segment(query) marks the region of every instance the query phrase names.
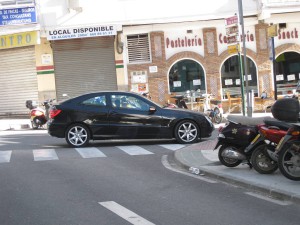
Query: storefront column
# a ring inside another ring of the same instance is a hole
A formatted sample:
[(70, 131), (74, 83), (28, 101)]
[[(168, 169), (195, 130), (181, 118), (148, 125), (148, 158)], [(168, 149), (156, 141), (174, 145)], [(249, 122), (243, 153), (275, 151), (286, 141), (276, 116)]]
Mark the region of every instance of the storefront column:
[(273, 77), (271, 73), (271, 66), (272, 66), (270, 58), (269, 60), (268, 40), (267, 31), (268, 25), (263, 23), (260, 23), (256, 25), (255, 26), (256, 46), (257, 52), (257, 60), (256, 58), (257, 65), (258, 83), (259, 91), (259, 96), (263, 91), (267, 91), (268, 96), (272, 96), (273, 92)]
[(215, 95), (217, 99), (221, 99), (221, 87), (219, 69), (220, 71), (220, 61), (218, 55), (217, 37), (217, 33), (216, 28), (207, 28), (203, 29), (204, 48), (205, 62), (206, 81), (207, 87), (207, 93), (211, 93)]

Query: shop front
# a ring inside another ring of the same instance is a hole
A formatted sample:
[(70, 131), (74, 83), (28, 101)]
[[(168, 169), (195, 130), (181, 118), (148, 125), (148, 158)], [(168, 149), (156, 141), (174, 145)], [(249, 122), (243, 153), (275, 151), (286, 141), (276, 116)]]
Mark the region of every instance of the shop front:
[(35, 31), (31, 31), (27, 32), (18, 33), (0, 36), (0, 57), (1, 65), (0, 76), (1, 90), (6, 93), (0, 95), (0, 116), (11, 116), (23, 115), (28, 113), (28, 109), (26, 109), (25, 104), (26, 100), (31, 100), (38, 101), (38, 89), (36, 65), (35, 54), (35, 45), (39, 43), (39, 32)]
[(114, 45), (116, 30), (115, 26), (97, 26), (93, 27), (83, 27), (59, 29), (49, 30), (47, 38), (50, 41), (53, 52), (53, 56), (55, 75), (56, 92), (57, 100), (59, 101), (65, 99), (62, 94), (66, 94), (71, 97), (77, 96), (86, 93), (107, 90), (117, 90), (117, 80), (115, 62), (115, 56)]

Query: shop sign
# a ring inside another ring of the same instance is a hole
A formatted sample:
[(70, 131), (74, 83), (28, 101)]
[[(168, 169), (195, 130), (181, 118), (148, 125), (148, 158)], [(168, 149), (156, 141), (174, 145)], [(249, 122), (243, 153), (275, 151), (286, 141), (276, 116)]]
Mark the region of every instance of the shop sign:
[(33, 23), (37, 23), (36, 12), (36, 11), (35, 7), (24, 7), (26, 8), (21, 8), (5, 9), (1, 9), (0, 12), (0, 26), (11, 25), (29, 24)]
[(116, 27), (113, 25), (109, 25), (105, 26), (100, 26), (84, 27), (70, 28), (58, 29), (48, 30), (47, 33), (47, 40), (59, 40), (66, 39), (83, 38), (90, 37), (105, 36), (116, 35)]
[(191, 33), (186, 33), (186, 30), (182, 31), (175, 30), (172, 32), (165, 32), (165, 43), (166, 57), (167, 59), (171, 57), (171, 56), (180, 52), (187, 51), (192, 51), (197, 53), (201, 55), (204, 55), (203, 39), (203, 35), (202, 30), (198, 29), (200, 30), (194, 31)]
[(256, 46), (255, 31), (255, 27), (253, 26), (246, 26), (245, 28), (245, 32), (244, 36), (242, 35), (237, 35), (239, 36), (233, 35), (228, 36), (226, 32), (226, 28), (224, 27), (218, 27), (217, 30), (217, 36), (218, 52), (219, 56), (222, 52), (226, 51), (229, 44), (236, 44), (238, 41), (237, 42), (238, 38), (240, 42), (243, 42), (243, 38), (244, 40), (245, 38), (246, 48), (256, 52)]
[(274, 42), (276, 48), (277, 46), (289, 43), (293, 43), (300, 44), (300, 38), (299, 34), (300, 28), (300, 23), (288, 23), (286, 27), (286, 28), (277, 30), (277, 35), (278, 36), (274, 37)]
[(7, 35), (0, 36), (0, 49), (6, 49), (11, 48), (22, 47), (26, 46), (35, 45), (39, 43), (39, 33), (36, 31), (32, 31), (30, 32), (18, 33)]

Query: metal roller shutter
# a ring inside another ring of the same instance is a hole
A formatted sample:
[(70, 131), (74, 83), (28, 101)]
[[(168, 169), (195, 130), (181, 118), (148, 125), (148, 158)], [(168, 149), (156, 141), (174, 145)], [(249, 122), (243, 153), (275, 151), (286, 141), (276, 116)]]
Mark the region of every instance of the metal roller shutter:
[(52, 46), (54, 58), (55, 76), (57, 99), (62, 100), (63, 99), (62, 94), (67, 93), (71, 98), (86, 93), (107, 90), (117, 90), (117, 83), (114, 52), (114, 37), (99, 37), (97, 38), (89, 38), (66, 40), (61, 40), (52, 42)]
[(38, 94), (37, 75), (36, 71), (35, 50), (34, 45), (29, 47), (24, 47), (11, 49), (1, 50), (0, 53), (0, 85), (2, 94), (0, 96), (0, 115), (4, 116), (22, 114), (28, 114), (28, 110), (25, 106), (26, 100), (38, 100)]

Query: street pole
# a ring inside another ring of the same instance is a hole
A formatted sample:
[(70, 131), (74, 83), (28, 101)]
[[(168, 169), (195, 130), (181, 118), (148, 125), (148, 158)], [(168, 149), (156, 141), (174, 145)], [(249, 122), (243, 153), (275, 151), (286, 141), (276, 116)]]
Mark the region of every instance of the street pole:
[[(243, 50), (244, 60), (244, 64), (242, 72), (242, 77), (243, 75), (243, 71), (245, 71), (246, 90), (247, 112), (247, 116), (252, 117), (252, 106), (250, 106), (249, 90), (248, 83), (248, 74), (247, 59), (246, 50), (245, 37), (244, 26), (243, 13), (243, 9), (242, 0), (238, 0), (239, 19), (239, 22), (241, 26), (242, 30), (242, 34)], [(243, 110), (243, 115), (245, 115), (245, 106), (244, 93), (242, 92)], [(244, 84), (242, 81), (241, 85), (244, 86)], [(242, 88), (243, 90), (243, 87)]]
[(276, 68), (275, 63), (276, 63), (275, 54), (275, 48), (274, 41), (274, 37), (271, 37), (272, 45), (272, 61), (273, 71), (274, 87), (274, 99), (277, 100), (277, 91), (276, 76), (276, 70), (275, 72)]

